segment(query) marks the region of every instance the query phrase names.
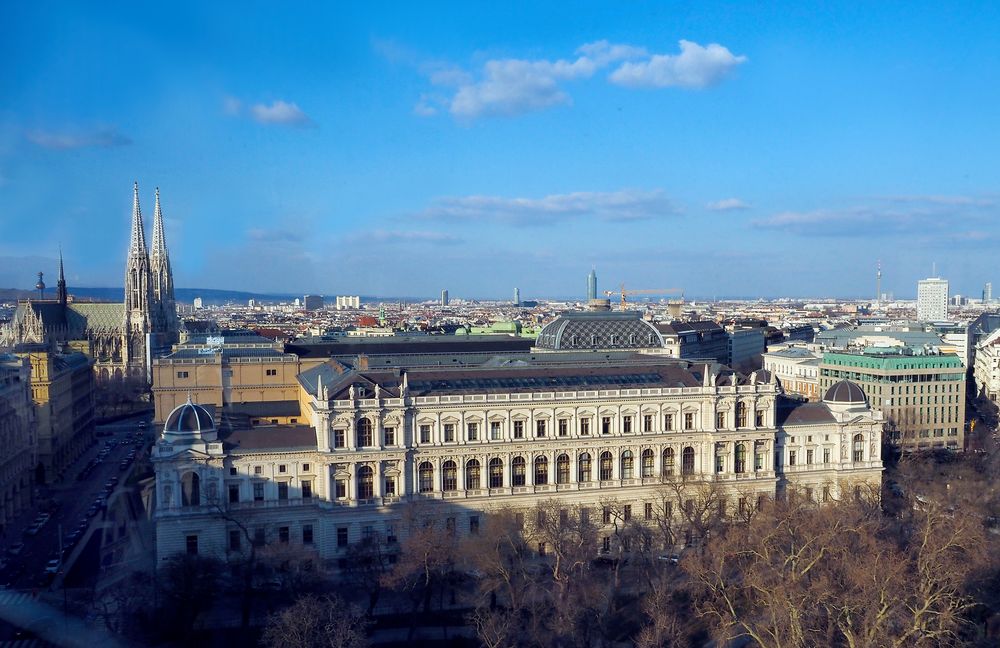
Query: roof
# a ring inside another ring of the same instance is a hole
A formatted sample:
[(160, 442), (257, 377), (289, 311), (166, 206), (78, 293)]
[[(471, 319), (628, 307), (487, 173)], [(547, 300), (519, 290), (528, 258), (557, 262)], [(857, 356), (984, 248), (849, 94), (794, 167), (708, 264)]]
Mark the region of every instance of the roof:
[(241, 451), (276, 450), (309, 450), (317, 448), (315, 427), (302, 425), (276, 425), (272, 426), (258, 426), (247, 429), (238, 429), (233, 431), (223, 440), (228, 450), (237, 453)]
[(867, 399), (863, 390), (854, 382), (847, 380), (842, 380), (830, 386), (825, 395), (823, 400), (827, 402), (846, 403), (867, 403)]
[(789, 427), (824, 424), (836, 422), (835, 418), (826, 404), (813, 402), (806, 403), (797, 401), (782, 399), (779, 403), (776, 413), (778, 427)]
[(71, 322), (76, 316), (86, 323), (83, 328), (91, 330), (110, 329), (119, 329), (123, 327), (125, 311), (124, 303), (72, 303), (67, 306), (67, 317)]
[(252, 417), (266, 417), (270, 416), (285, 417), (295, 417), (301, 415), (300, 404), (298, 400), (291, 400), (289, 401), (269, 401), (247, 402), (232, 403), (225, 408), (227, 412), (246, 415)]
[(767, 355), (774, 357), (796, 359), (819, 359), (819, 355), (802, 347), (790, 347), (778, 350), (773, 352), (769, 352)]
[(570, 311), (562, 314), (542, 328), (535, 344), (538, 348), (554, 350), (603, 349), (626, 349), (659, 348), (663, 346), (663, 341), (656, 327), (642, 319), (641, 313), (634, 311), (593, 312), (589, 311)]
[(354, 338), (332, 341), (315, 341), (307, 339), (285, 344), (285, 351), (306, 358), (358, 355), (362, 354), (369, 355), (413, 354), (432, 353), (500, 353), (529, 352), (534, 343), (532, 339), (503, 335), (463, 336), (439, 335), (428, 335), (424, 336), (397, 336), (370, 338)]
[(190, 400), (175, 408), (167, 417), (163, 427), (163, 433), (177, 432), (182, 433), (198, 433), (215, 429), (214, 417), (205, 406), (194, 403)]

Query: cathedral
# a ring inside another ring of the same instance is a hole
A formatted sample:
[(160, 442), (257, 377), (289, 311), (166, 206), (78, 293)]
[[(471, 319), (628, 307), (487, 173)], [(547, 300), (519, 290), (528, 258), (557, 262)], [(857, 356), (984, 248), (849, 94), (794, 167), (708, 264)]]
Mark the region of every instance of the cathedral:
[[(178, 329), (172, 273), (167, 249), (158, 189), (156, 190), (151, 249), (147, 248), (145, 230), (139, 201), (138, 184), (134, 183), (134, 190), (130, 244), (126, 263), (124, 301), (119, 303), (76, 303), (68, 296), (61, 252), (56, 299), (28, 299), (19, 303), (11, 322), (0, 330), (0, 347), (31, 343), (61, 347), (82, 352), (93, 360), (97, 380), (149, 377), (150, 356), (157, 350), (170, 347), (177, 337)], [(38, 289), (44, 290), (40, 275)]]

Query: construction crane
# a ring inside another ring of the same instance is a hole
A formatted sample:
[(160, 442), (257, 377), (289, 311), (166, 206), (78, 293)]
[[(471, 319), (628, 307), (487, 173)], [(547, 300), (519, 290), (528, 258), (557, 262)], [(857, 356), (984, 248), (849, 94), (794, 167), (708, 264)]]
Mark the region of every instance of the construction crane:
[(658, 295), (679, 294), (683, 295), (683, 289), (678, 288), (656, 289), (632, 289), (626, 290), (624, 282), (617, 291), (604, 291), (604, 294), (609, 297), (620, 294), (620, 306), (621, 310), (625, 310), (627, 302), (626, 297), (629, 295)]

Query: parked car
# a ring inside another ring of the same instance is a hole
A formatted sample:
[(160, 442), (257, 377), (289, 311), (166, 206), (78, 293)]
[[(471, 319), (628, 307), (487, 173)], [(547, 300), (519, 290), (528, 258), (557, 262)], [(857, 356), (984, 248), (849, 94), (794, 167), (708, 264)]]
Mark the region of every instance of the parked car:
[(20, 555), (23, 550), (25, 546), (23, 542), (19, 542), (10, 546), (7, 550), (8, 554), (15, 556)]
[(61, 560), (57, 558), (48, 561), (44, 570), (45, 574), (57, 574), (61, 566)]

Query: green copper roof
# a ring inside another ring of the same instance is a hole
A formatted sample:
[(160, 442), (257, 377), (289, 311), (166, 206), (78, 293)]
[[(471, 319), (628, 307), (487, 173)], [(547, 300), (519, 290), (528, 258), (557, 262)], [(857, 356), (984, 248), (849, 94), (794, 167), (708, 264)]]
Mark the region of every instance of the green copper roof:
[(825, 353), (823, 357), (823, 365), (830, 365), (888, 371), (902, 371), (920, 369), (962, 369), (962, 363), (956, 354), (924, 355), (902, 355), (898, 354), (886, 355), (831, 353)]

